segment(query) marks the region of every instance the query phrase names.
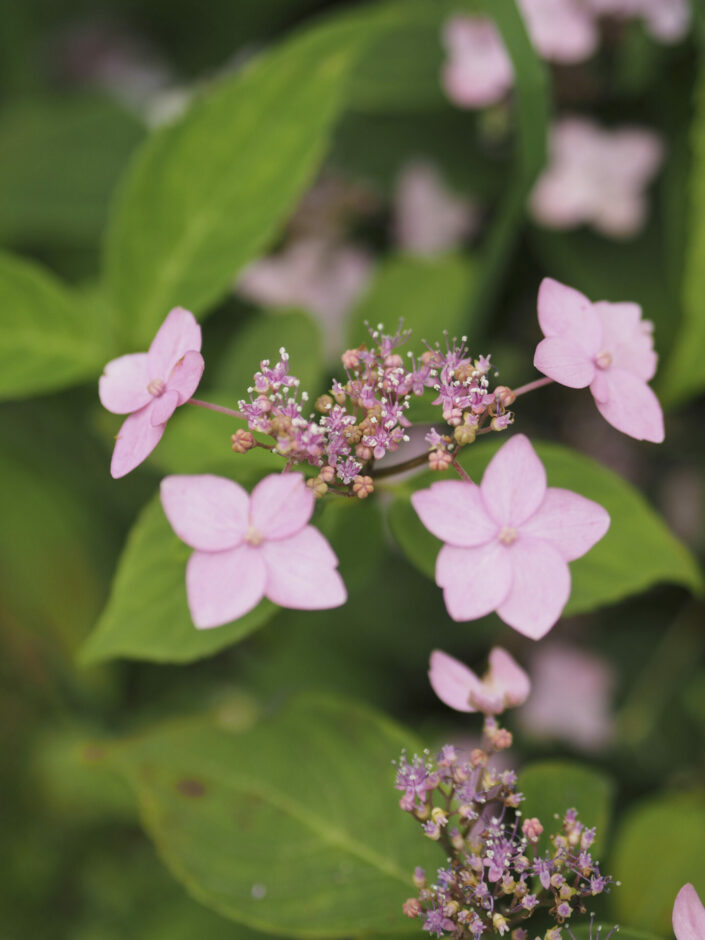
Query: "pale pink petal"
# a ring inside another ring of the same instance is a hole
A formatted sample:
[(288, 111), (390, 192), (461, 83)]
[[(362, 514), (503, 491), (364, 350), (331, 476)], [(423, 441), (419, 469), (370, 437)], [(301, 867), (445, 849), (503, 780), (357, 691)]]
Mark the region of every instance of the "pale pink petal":
[(429, 681), (438, 698), (451, 708), (464, 712), (473, 712), (477, 710), (470, 702), (469, 697), (472, 691), (476, 691), (480, 688), (481, 682), (474, 672), (458, 660), (439, 650), (434, 650), (430, 658)]
[(174, 531), (185, 543), (196, 549), (213, 552), (235, 547), (242, 542), (248, 528), (249, 495), (238, 483), (218, 476), (205, 474), (201, 475), (172, 475), (162, 480), (160, 490), (163, 509)]
[(145, 406), (152, 399), (148, 389), (149, 379), (147, 369), (147, 353), (138, 353), (123, 356), (113, 360), (106, 365), (99, 381), (99, 393), (100, 401), (107, 410), (117, 414), (128, 414)]
[(606, 510), (597, 503), (571, 491), (558, 488), (548, 488), (544, 499), (538, 510), (521, 528), (521, 534), (538, 538), (551, 543), (566, 561), (572, 561), (582, 556), (594, 546), (606, 533), (610, 524), (610, 517)]
[(600, 320), (588, 298), (578, 291), (550, 278), (544, 278), (540, 286), (538, 296), (538, 318), (545, 337), (566, 335), (591, 358), (599, 353), (602, 340), (602, 329)]
[(442, 481), (433, 484), (429, 489), (418, 491), (412, 495), (411, 502), (425, 527), (434, 535), (445, 542), (462, 547), (470, 547), (486, 543), (496, 536), (498, 528), (496, 522), (487, 515), (479, 487), (475, 484), (459, 481)]
[(151, 421), (151, 403), (128, 416), (122, 425), (117, 435), (111, 462), (111, 474), (113, 478), (119, 478), (130, 472), (145, 460), (158, 444), (164, 432), (164, 424), (154, 426)]
[(444, 591), (444, 598), (447, 610), (452, 619), (459, 621), (473, 620), (488, 614), (497, 608), (505, 599), (511, 586), (512, 568), (508, 549), (497, 541), (482, 546), (471, 548), (460, 548), (444, 545), (439, 552), (436, 563), (436, 582)]
[(607, 380), (607, 371), (596, 369), (595, 375), (590, 386), (590, 390), (596, 402), (604, 403), (608, 401), (610, 393), (609, 384)]
[(613, 303), (602, 301), (593, 305), (602, 322), (604, 349), (610, 353), (613, 365), (632, 373), (647, 382), (655, 375), (658, 357), (653, 348), (653, 325), (648, 321), (642, 320), (642, 311), (638, 304), (629, 302)]
[(310, 489), (305, 486), (303, 474), (297, 473), (283, 473), (268, 475), (256, 485), (251, 495), (250, 518), (252, 524), (267, 540), (288, 538), (303, 528), (308, 522), (313, 512), (314, 498)]
[(534, 218), (541, 224), (552, 228), (565, 229), (576, 227), (590, 217), (594, 200), (594, 192), (590, 179), (583, 174), (578, 174), (569, 166), (559, 165), (548, 165), (537, 181), (530, 196), (530, 207)]
[(324, 536), (312, 526), (305, 526), (302, 530), (287, 538), (280, 538), (274, 541), (265, 541), (261, 546), (262, 556), (265, 560), (267, 571), (265, 593), (269, 599), (283, 607), (306, 610), (314, 610), (338, 607), (345, 603), (347, 595), (343, 580), (336, 569), (337, 558)]
[(646, 0), (643, 16), (649, 30), (654, 37), (665, 43), (671, 43), (678, 42), (687, 34), (691, 19), (691, 8), (688, 0)]
[(570, 64), (584, 61), (596, 50), (598, 42), (598, 32), (592, 15), (585, 8), (581, 0), (521, 0), (519, 6), (527, 22), (528, 29), (532, 42), (541, 56), (546, 59), (557, 63)]
[(523, 703), (528, 697), (531, 690), (531, 685), (528, 674), (519, 666), (511, 655), (500, 647), (496, 647), (491, 650), (489, 657), (490, 669), (488, 679), (494, 687), (501, 691), (505, 703), (509, 706), (517, 706)]
[(536, 510), (543, 500), (546, 490), (546, 471), (526, 435), (517, 434), (504, 444), (491, 460), (485, 471), (481, 485), (482, 498), (488, 514), (501, 526), (516, 527), (522, 525)]
[[(647, 384), (632, 374), (621, 369), (613, 368), (604, 371), (604, 377), (601, 381), (607, 389), (607, 400), (601, 400), (595, 395), (596, 404), (603, 417), (616, 429), (638, 440), (645, 440), (656, 443), (661, 443), (665, 437), (663, 413), (657, 397)], [(602, 398), (605, 394), (601, 385), (597, 390)]]
[(500, 34), (493, 22), (485, 18), (456, 16), (445, 22), (442, 37), (450, 58), (444, 66), (442, 74), (442, 83), (450, 99), (462, 107), (477, 108), (493, 104), (505, 96), (513, 84), (513, 66)]
[(674, 903), (672, 921), (676, 940), (703, 940), (705, 936), (705, 909), (694, 886), (688, 883), (680, 889)]
[(204, 360), (200, 352), (190, 350), (182, 359), (178, 360), (166, 382), (168, 390), (177, 392), (179, 397), (178, 403), (182, 404), (190, 398), (196, 390), (200, 382), (204, 369)]
[(195, 626), (200, 629), (218, 627), (241, 617), (254, 608), (264, 596), (266, 573), (264, 560), (259, 550), (244, 543), (236, 548), (217, 552), (195, 551), (190, 557), (186, 570), (186, 586), (189, 609)]
[(640, 192), (625, 190), (618, 193), (605, 193), (595, 206), (591, 216), (592, 224), (596, 230), (612, 238), (619, 239), (628, 239), (637, 234), (644, 226), (648, 212), (648, 203), (644, 195)]
[(152, 342), (148, 352), (148, 368), (150, 379), (160, 379), (166, 382), (177, 362), (189, 351), (201, 351), (201, 329), (192, 313), (178, 306), (171, 310), (162, 324)]
[(595, 366), (591, 358), (576, 344), (570, 338), (568, 334), (564, 336), (551, 336), (544, 339), (537, 346), (534, 357), (534, 364), (535, 368), (558, 383), (571, 388), (583, 388), (588, 386), (594, 378)]
[(174, 412), (179, 403), (179, 394), (174, 390), (167, 390), (160, 396), (154, 399), (151, 411), (151, 421), (154, 426), (163, 425), (167, 422)]
[(511, 588), (504, 602), (498, 607), (497, 612), (501, 619), (525, 636), (537, 640), (544, 636), (558, 620), (569, 598), (571, 581), (568, 565), (558, 551), (549, 542), (533, 538), (525, 538), (522, 534), (509, 550), (511, 554), (512, 578)]

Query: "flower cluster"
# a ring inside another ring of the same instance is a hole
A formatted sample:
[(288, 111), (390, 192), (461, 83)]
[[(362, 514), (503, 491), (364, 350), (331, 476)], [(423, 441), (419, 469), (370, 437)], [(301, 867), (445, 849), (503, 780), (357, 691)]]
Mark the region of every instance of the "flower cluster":
[(482, 747), (474, 749), (466, 759), (451, 745), (444, 746), (434, 761), (428, 754), (408, 760), (404, 753), (397, 764), (395, 788), (402, 792), (400, 806), (420, 823), (425, 836), (441, 844), (449, 857), (431, 880), (417, 867), (413, 878), (419, 894), (404, 903), (405, 915), (423, 920), (423, 929), (432, 935), (475, 939), (512, 932), (514, 940), (527, 940), (526, 925), (538, 910), (555, 923), (545, 936), (551, 940), (560, 940), (562, 927), (574, 916), (586, 913), (586, 900), (607, 891), (614, 881), (600, 872), (600, 866), (590, 852), (596, 833), (581, 822), (575, 809), (566, 810), (559, 831), (549, 837), (550, 848), (541, 851), (539, 844), (544, 828), (538, 817), (524, 818), (519, 808), (523, 800), (513, 770), (497, 771), (490, 764), (491, 755), (512, 745), (511, 734), (499, 726), (494, 716), (485, 719)]

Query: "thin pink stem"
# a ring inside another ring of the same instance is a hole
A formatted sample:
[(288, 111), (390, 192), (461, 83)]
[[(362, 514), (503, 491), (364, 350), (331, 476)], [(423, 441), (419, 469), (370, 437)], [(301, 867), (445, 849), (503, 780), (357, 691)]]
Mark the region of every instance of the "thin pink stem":
[(554, 380), (547, 377), (541, 378), (512, 390), (515, 396), (518, 397), (525, 394), (552, 383)]
[(451, 459), (451, 464), (461, 478), (466, 482), (472, 482), (471, 478), (469, 475), (460, 464), (455, 456)]
[(193, 398), (191, 398), (186, 403), (198, 406), (217, 412), (222, 413), (235, 418), (244, 419), (245, 416), (240, 412), (218, 405)]

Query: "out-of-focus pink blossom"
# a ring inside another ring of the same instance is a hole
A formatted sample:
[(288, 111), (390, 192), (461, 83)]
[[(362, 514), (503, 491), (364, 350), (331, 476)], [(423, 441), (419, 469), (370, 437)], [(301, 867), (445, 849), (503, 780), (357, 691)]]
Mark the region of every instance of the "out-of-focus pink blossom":
[(443, 27), (442, 38), (448, 57), (442, 71), (442, 84), (449, 98), (457, 105), (467, 108), (481, 108), (494, 104), (504, 98), (513, 85), (514, 77), (512, 62), (497, 28), (491, 20), (479, 17), (453, 16)]
[(250, 265), (242, 274), (237, 285), (238, 292), (249, 299), (269, 307), (300, 307), (318, 316), (324, 331), (327, 352), (331, 357), (337, 355), (342, 344), (342, 327), (344, 316), (365, 288), (371, 276), (373, 262), (368, 253), (357, 247), (336, 242), (324, 237), (311, 236), (294, 240), (279, 254), (266, 257)]
[(520, 0), (519, 6), (524, 17), (531, 40), (540, 56), (546, 60), (562, 64), (571, 64), (581, 62), (593, 55), (597, 48), (599, 37), (594, 15), (586, 6), (583, 0)]
[(691, 22), (691, 8), (689, 0), (587, 0), (588, 6), (598, 15), (616, 17), (622, 19), (641, 18), (648, 32), (656, 39), (665, 43), (674, 43), (680, 41), (688, 32)]
[(403, 252), (423, 256), (431, 256), (448, 251), (456, 247), (470, 234), (475, 231), (478, 223), (478, 211), (470, 202), (455, 195), (448, 190), (439, 174), (432, 164), (420, 161), (406, 166), (400, 175), (397, 183), (394, 206), (394, 232), (397, 245)]
[(106, 409), (117, 414), (129, 414), (118, 433), (111, 463), (111, 475), (115, 478), (122, 477), (144, 461), (157, 445), (163, 434), (168, 420), (176, 409), (190, 398), (198, 387), (204, 368), (204, 360), (200, 353), (201, 343), (201, 330), (192, 313), (182, 308), (173, 308), (155, 336), (147, 353), (127, 354), (108, 363), (99, 381), (99, 394), (101, 402)]
[(701, 901), (696, 890), (692, 884), (688, 883), (681, 888), (677, 896), (674, 904), (672, 920), (676, 940), (702, 940), (705, 936), (705, 907)]
[(161, 483), (161, 500), (166, 516), (179, 538), (195, 549), (187, 564), (186, 585), (189, 608), (196, 628), (216, 627), (241, 617), (266, 597), (280, 606), (305, 610), (325, 609), (339, 606), (346, 601), (345, 587), (337, 569), (338, 560), (324, 536), (308, 523), (314, 509), (314, 497), (300, 473), (270, 474), (257, 484), (251, 495), (235, 482), (214, 475), (168, 476)]
[(583, 294), (550, 278), (545, 278), (540, 287), (538, 299), (538, 318), (545, 337), (537, 347), (534, 358), (534, 367), (556, 381), (573, 389), (589, 387), (598, 409), (605, 419), (617, 429), (637, 439), (660, 443), (665, 437), (662, 409), (656, 396), (647, 383), (656, 374), (657, 356), (653, 349), (652, 324), (641, 319), (641, 307), (634, 303), (590, 302)]
[(550, 162), (534, 187), (530, 201), (532, 213), (538, 222), (549, 227), (567, 229), (586, 224), (611, 237), (626, 238), (634, 235), (643, 227), (647, 214), (647, 202), (644, 190), (657, 171), (663, 159), (663, 148), (660, 139), (654, 132), (639, 128), (621, 128), (606, 131), (585, 118), (569, 117), (561, 120), (552, 129), (550, 141)]
[(611, 706), (611, 695), (614, 683), (614, 675), (609, 663), (600, 657), (568, 643), (551, 642), (540, 645), (529, 664), (533, 691), (530, 699), (519, 715), (519, 721), (525, 729), (536, 737), (562, 740), (579, 749), (589, 751), (600, 749), (610, 741), (613, 733)]
[(526, 436), (517, 434), (501, 447), (489, 463), (480, 486), (470, 482), (442, 481), (412, 495), (412, 504), (426, 528), (444, 543), (436, 562), (436, 583), (443, 588), (447, 610), (453, 619), (461, 621), (477, 619), (494, 611), (509, 625), (532, 639), (540, 639), (557, 622), (570, 594), (569, 562), (582, 556), (608, 531), (609, 515), (600, 505), (568, 490), (547, 487), (545, 469)]
[(500, 647), (494, 647), (489, 656), (489, 669), (482, 679), (460, 661), (439, 650), (433, 651), (430, 658), (429, 679), (436, 695), (448, 706), (458, 711), (467, 712), (481, 711), (485, 714), (500, 714), (505, 708), (521, 705), (527, 698), (531, 688), (528, 676), (508, 653)]

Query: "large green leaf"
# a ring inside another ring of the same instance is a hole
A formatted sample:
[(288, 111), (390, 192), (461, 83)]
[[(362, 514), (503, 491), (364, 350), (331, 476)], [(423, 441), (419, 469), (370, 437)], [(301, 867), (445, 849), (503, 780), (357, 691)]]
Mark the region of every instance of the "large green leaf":
[(9, 254), (0, 254), (0, 399), (15, 398), (61, 388), (97, 375), (106, 357), (97, 336), (99, 326), (82, 297), (72, 294), (39, 265)]
[(544, 832), (537, 847), (541, 853), (550, 848), (549, 835), (560, 831), (560, 821), (554, 818), (556, 813), (561, 819), (567, 810), (573, 808), (577, 810), (581, 821), (588, 827), (596, 827), (597, 835), (592, 852), (598, 858), (604, 849), (609, 823), (614, 793), (611, 781), (604, 775), (586, 766), (574, 762), (554, 760), (538, 762), (525, 766), (521, 771), (519, 783), (525, 799), (521, 809), (525, 817), (539, 817), (544, 827)]
[(94, 630), (82, 649), (82, 660), (89, 664), (117, 657), (176, 663), (190, 662), (211, 654), (239, 640), (264, 624), (278, 609), (265, 599), (253, 610), (238, 620), (218, 628), (199, 630), (194, 627), (187, 606), (185, 586), (185, 566), (191, 551), (173, 532), (163, 512), (159, 499), (155, 497), (142, 511), (129, 536), (118, 567), (109, 600)]
[(334, 118), (340, 107), (348, 75), (363, 47), (385, 26), (397, 20), (403, 10), (382, 5), (306, 31), (212, 86), (181, 119), (153, 134), (138, 154), (121, 189), (107, 239), (107, 279), (125, 340), (140, 346), (148, 342), (169, 308), (179, 303), (201, 314), (224, 293), (235, 274), (268, 245), (312, 176), (323, 155)]
[(401, 915), (401, 904), (413, 891), (411, 877), (415, 864), (441, 864), (442, 853), (424, 839), (417, 826), (397, 805), (391, 762), (404, 747), (419, 750), (411, 734), (380, 715), (344, 700), (307, 696), (296, 699), (248, 733), (236, 734), (209, 718), (174, 724), (117, 746), (113, 757), (137, 793), (145, 826), (165, 863), (195, 898), (227, 916), (257, 928), (296, 937), (340, 938), (362, 931), (398, 932), (415, 927)]
[(631, 811), (615, 834), (611, 873), (623, 883), (611, 895), (614, 916), (636, 927), (671, 935), (671, 914), (676, 894), (685, 883), (691, 882), (705, 898), (705, 867), (703, 863), (703, 845), (705, 841), (705, 803), (701, 793), (661, 796), (643, 803)]
[[(533, 442), (547, 470), (549, 485), (570, 489), (603, 505), (612, 516), (608, 534), (586, 555), (571, 564), (572, 582), (571, 597), (565, 610), (566, 615), (584, 612), (642, 591), (656, 583), (673, 582), (700, 593), (703, 586), (702, 575), (696, 561), (684, 545), (676, 539), (638, 491), (615, 474), (589, 458), (559, 445)], [(443, 478), (437, 474), (427, 474), (399, 487), (390, 511), (390, 523), (396, 539), (411, 562), (429, 577), (433, 577), (436, 555), (441, 543), (422, 526), (409, 501), (411, 490)], [(473, 445), (462, 453), (461, 462), (474, 480), (479, 481), (490, 458), (503, 441)]]

